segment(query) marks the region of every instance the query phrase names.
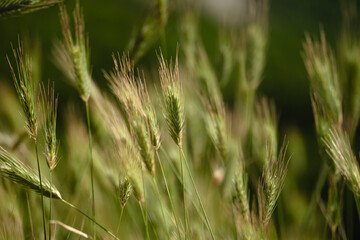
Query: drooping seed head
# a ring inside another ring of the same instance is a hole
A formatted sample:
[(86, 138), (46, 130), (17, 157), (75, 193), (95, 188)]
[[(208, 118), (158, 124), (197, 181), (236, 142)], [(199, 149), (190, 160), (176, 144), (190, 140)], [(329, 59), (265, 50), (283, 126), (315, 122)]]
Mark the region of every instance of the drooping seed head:
[(30, 57), (26, 55), (25, 56), (22, 44), (19, 39), (19, 44), (18, 49), (13, 49), (13, 53), (15, 61), (15, 67), (14, 69), (8, 57), (7, 58), (8, 62), (10, 66), (13, 79), (16, 90), (26, 118), (26, 128), (31, 138), (33, 138), (36, 142), (38, 128), (36, 107), (35, 98), (36, 100), (34, 89), (32, 75), (32, 69)]
[(343, 132), (340, 128), (338, 129), (333, 127), (328, 129), (327, 134), (323, 137), (322, 141), (324, 142), (326, 148), (326, 152), (333, 162), (336, 168), (345, 179), (348, 183), (355, 195), (360, 196), (360, 172), (358, 163), (356, 158), (353, 153), (348, 135)]
[(123, 209), (124, 208), (128, 200), (131, 195), (133, 190), (132, 191), (132, 186), (128, 178), (126, 177), (120, 182), (119, 187), (119, 195), (120, 205)]
[(0, 17), (4, 17), (11, 16), (19, 14), (23, 14), (33, 12), (42, 9), (47, 8), (58, 3), (62, 2), (64, 0), (2, 0), (4, 1), (0, 1)]
[(42, 178), (42, 188), (41, 190), (40, 181), (38, 175), (36, 174), (30, 169), (17, 159), (4, 149), (0, 146), (0, 176), (4, 177), (13, 182), (22, 186), (23, 188), (32, 190), (39, 194), (40, 194), (43, 189), (43, 195), (49, 198), (51, 193), (53, 198), (61, 199), (61, 195), (57, 189), (46, 180), (47, 179)]
[(160, 66), (159, 72), (162, 91), (164, 107), (164, 114), (168, 129), (170, 135), (175, 143), (181, 148), (182, 146), (182, 138), (184, 130), (184, 124), (185, 120), (184, 109), (182, 98), (182, 89), (180, 81), (179, 76), (178, 62), (176, 57), (175, 65), (173, 68), (171, 64), (167, 64), (164, 59), (162, 55), (159, 56)]

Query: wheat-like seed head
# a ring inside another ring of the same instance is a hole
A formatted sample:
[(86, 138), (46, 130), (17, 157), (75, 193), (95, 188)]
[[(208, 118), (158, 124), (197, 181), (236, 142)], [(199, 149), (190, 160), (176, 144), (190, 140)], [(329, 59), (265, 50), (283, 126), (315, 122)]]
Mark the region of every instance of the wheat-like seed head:
[(36, 108), (34, 87), (33, 85), (31, 59), (26, 54), (25, 56), (22, 44), (19, 39), (19, 44), (18, 49), (13, 49), (13, 53), (15, 60), (15, 67), (14, 69), (8, 57), (7, 58), (8, 62), (10, 66), (13, 79), (16, 90), (26, 118), (26, 128), (31, 138), (33, 138), (36, 142), (38, 128)]
[(138, 201), (143, 202), (144, 200), (144, 193), (141, 178), (142, 171), (139, 153), (134, 145), (133, 137), (131, 135), (120, 113), (113, 102), (109, 98), (105, 96), (94, 86), (93, 91), (93, 97), (95, 104), (95, 106), (105, 121), (109, 132), (112, 137), (115, 146), (115, 150), (119, 157), (121, 167), (127, 176), (132, 186), (134, 195)]
[(226, 126), (225, 119), (225, 109), (222, 102), (214, 113), (213, 108), (210, 103), (207, 104), (208, 112), (206, 116), (205, 115), (206, 128), (208, 133), (212, 140), (214, 145), (218, 151), (224, 163), (228, 162), (228, 151), (229, 153), (228, 144), (228, 130)]
[(161, 144), (159, 127), (158, 124), (156, 114), (153, 108), (149, 106), (146, 106), (146, 115), (148, 127), (149, 130), (151, 143), (154, 149), (157, 150), (159, 149)]
[(182, 138), (184, 130), (184, 121), (185, 123), (184, 109), (182, 97), (182, 89), (179, 77), (178, 61), (176, 57), (175, 66), (173, 67), (171, 63), (167, 64), (161, 53), (159, 57), (160, 65), (159, 72), (162, 91), (164, 105), (164, 113), (165, 119), (167, 123), (169, 133), (175, 143), (180, 147), (182, 147)]
[(235, 199), (239, 205), (242, 217), (246, 222), (250, 222), (251, 218), (250, 213), (248, 195), (248, 183), (247, 176), (245, 172), (243, 167), (240, 167), (240, 169), (238, 172), (234, 181), (235, 195)]
[(277, 125), (276, 112), (274, 104), (266, 99), (267, 98), (262, 98), (255, 103), (255, 112), (253, 120), (252, 136), (253, 140), (253, 146), (254, 152), (259, 159), (261, 160), (264, 165), (266, 165), (268, 160), (269, 160), (268, 155), (266, 148), (270, 148), (271, 153), (276, 156), (278, 151), (278, 140)]
[(168, 0), (156, 0), (154, 5), (152, 9), (146, 17), (142, 26), (139, 32), (134, 39), (131, 40), (129, 49), (130, 49), (131, 58), (134, 62), (138, 61), (155, 42), (159, 37), (166, 24), (167, 20), (167, 4)]
[(40, 87), (41, 91), (41, 101), (42, 109), (44, 117), (44, 124), (45, 148), (44, 154), (46, 158), (48, 167), (49, 167), (50, 171), (53, 171), (57, 165), (59, 160), (58, 153), (58, 147), (59, 143), (56, 136), (57, 111), (58, 103), (58, 97), (55, 97), (54, 86), (50, 88), (49, 83), (46, 91), (44, 84)]
[(320, 41), (313, 41), (307, 34), (304, 46), (304, 52), (303, 56), (305, 64), (310, 80), (312, 91), (316, 93), (319, 102), (324, 106), (326, 111), (333, 120), (335, 122), (341, 124), (343, 120), (342, 109), (342, 101), (337, 69), (335, 60), (331, 51), (327, 46), (324, 32), (322, 30), (320, 36)]
[(322, 139), (326, 147), (326, 151), (328, 155), (332, 160), (336, 168), (346, 180), (349, 184), (354, 193), (358, 196), (360, 196), (360, 173), (359, 168), (356, 157), (353, 153), (348, 135), (343, 132), (340, 128), (335, 128), (333, 127), (328, 129), (327, 134)]
[(119, 185), (119, 198), (121, 207), (124, 208), (128, 200), (131, 195), (133, 190), (132, 191), (132, 186), (128, 178), (126, 177), (124, 177), (121, 181)]
[(268, 0), (251, 0), (245, 1), (248, 9), (247, 14), (247, 22), (245, 27), (243, 30), (241, 38), (239, 63), (240, 65), (240, 86), (242, 90), (246, 92), (250, 90), (255, 91), (260, 84), (265, 63), (266, 57), (267, 36), (268, 16)]
[[(74, 10), (73, 14), (75, 29), (74, 37), (71, 31), (68, 14), (64, 5), (60, 6), (60, 14), (62, 29), (64, 40), (63, 46), (59, 46), (56, 52), (67, 50), (67, 53), (63, 53), (56, 57), (58, 62), (62, 65), (66, 66), (71, 69), (66, 70), (67, 76), (72, 78), (69, 80), (76, 82), (80, 95), (83, 101), (88, 101), (90, 96), (91, 78), (91, 74), (89, 70), (89, 55), (88, 44), (87, 40), (85, 36), (85, 29), (84, 24), (83, 15), (81, 11), (79, 1), (77, 1), (75, 10)], [(69, 65), (69, 59), (71, 59), (71, 65)], [(60, 68), (62, 69), (65, 67), (61, 66)]]
[(133, 119), (131, 125), (136, 141), (138, 145), (140, 154), (145, 165), (150, 174), (153, 176), (155, 175), (155, 167), (154, 156), (152, 151), (150, 147), (150, 139), (147, 133), (145, 123), (141, 120), (137, 120), (138, 119)]
[(277, 157), (270, 151), (272, 150), (268, 148), (268, 156), (269, 160), (263, 171), (262, 180), (262, 184), (259, 185), (259, 206), (260, 218), (263, 227), (266, 227), (270, 220), (273, 212), (276, 206), (276, 203), (283, 187), (285, 178), (286, 176), (289, 159), (286, 158), (287, 144), (283, 144)]
[(112, 73), (104, 75), (109, 80), (112, 90), (122, 107), (125, 111), (127, 116), (127, 121), (129, 124), (130, 130), (134, 137), (143, 161), (150, 174), (154, 176), (155, 172), (155, 168), (153, 152), (150, 146), (154, 143), (157, 148), (158, 144), (159, 138), (155, 121), (156, 120), (145, 85), (140, 78), (135, 79), (134, 71), (130, 62), (130, 61), (126, 55), (120, 59), (118, 54), (118, 60), (113, 56), (115, 67)]
[(44, 9), (61, 2), (64, 0), (3, 0), (1, 1), (0, 2), (0, 17), (6, 16), (10, 16), (18, 14), (23, 14), (28, 13), (42, 9)]
[[(0, 146), (0, 175), (6, 178), (15, 183), (20, 185), (25, 188), (32, 190), (38, 193), (41, 193), (41, 189), (39, 177), (31, 170), (21, 162)], [(57, 189), (46, 180), (47, 179), (42, 178), (42, 185), (43, 195), (49, 198), (51, 193), (53, 197), (61, 199), (61, 195)]]
[(125, 112), (130, 116), (134, 115), (138, 115), (145, 116), (145, 114), (143, 106), (145, 90), (143, 83), (141, 79), (136, 79), (135, 75), (134, 70), (129, 59), (127, 55), (120, 57), (120, 53), (117, 56), (113, 55), (114, 67), (113, 71), (110, 73), (105, 73), (105, 77), (109, 82), (112, 90)]

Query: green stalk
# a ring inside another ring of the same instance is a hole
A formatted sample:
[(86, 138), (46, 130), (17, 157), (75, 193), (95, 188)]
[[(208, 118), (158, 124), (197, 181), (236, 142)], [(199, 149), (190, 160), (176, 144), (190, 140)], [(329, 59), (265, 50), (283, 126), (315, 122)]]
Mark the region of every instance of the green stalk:
[(145, 216), (144, 211), (144, 210), (140, 201), (138, 201), (139, 205), (139, 206), (141, 210), (142, 215), (145, 226), (146, 232), (146, 236), (147, 240), (150, 240), (148, 228), (147, 216)]
[[(155, 177), (152, 177), (154, 185), (155, 185), (157, 196), (160, 203), (161, 211), (162, 211), (162, 215), (164, 223), (166, 223), (165, 215), (164, 210), (164, 206), (161, 196), (159, 188), (156, 180)], [(169, 228), (166, 228), (166, 232), (168, 237), (168, 239), (170, 239), (170, 235), (168, 229)]]
[(121, 222), (124, 209), (123, 207), (121, 210), (121, 214), (120, 215), (118, 224), (116, 232), (116, 235), (118, 235), (119, 230)]
[(186, 160), (186, 158), (184, 153), (181, 148), (181, 153), (184, 159), (185, 165), (190, 176), (190, 177), (193, 187), (195, 190), (197, 198), (200, 204), (201, 209), (205, 218), (207, 227), (210, 233), (212, 240), (216, 240), (215, 239), (212, 228), (211, 227), (209, 220), (202, 202), (200, 196), (196, 187), (195, 182), (188, 164)]
[(184, 222), (185, 236), (185, 240), (187, 239), (187, 222), (186, 207), (185, 190), (184, 174), (183, 167), (182, 150), (180, 146), (179, 147), (179, 151), (180, 165), (182, 181), (182, 187), (183, 197), (184, 213)]
[[(90, 117), (90, 113), (89, 108), (88, 101), (85, 102), (86, 107), (87, 121), (88, 128), (89, 144), (89, 149), (90, 165), (91, 181), (92, 199), (92, 216), (95, 220), (95, 199), (94, 190), (93, 171), (93, 166), (92, 147), (92, 139), (91, 128)], [(93, 224), (93, 231), (94, 239), (96, 240), (96, 227), (94, 223)]]
[[(179, 175), (178, 171), (174, 165), (171, 161), (169, 156), (163, 148), (161, 148), (162, 151), (164, 155), (165, 155), (172, 170), (172, 171), (179, 182), (182, 184), (182, 182), (180, 174)], [(195, 208), (195, 209), (204, 225), (208, 226), (207, 225), (206, 220), (205, 220), (203, 215), (199, 208), (198, 204), (196, 204), (194, 199), (192, 198), (190, 198), (190, 200), (192, 204)], [(190, 190), (187, 189), (185, 185), (185, 191), (189, 193), (190, 195)]]
[(146, 200), (146, 196), (145, 185), (143, 171), (141, 175), (142, 176), (142, 180), (144, 195), (144, 204), (145, 216), (144, 213), (142, 206), (140, 202), (139, 203), (142, 213), (145, 226), (146, 232), (147, 240), (150, 240), (149, 232), (148, 227), (148, 219), (147, 215)]
[(69, 206), (77, 211), (87, 218), (102, 229), (111, 236), (115, 239), (117, 240), (121, 240), (119, 238), (115, 236), (115, 235), (100, 224), (94, 219), (78, 208), (74, 205), (61, 198), (60, 200), (65, 204)]
[(42, 211), (43, 223), (44, 239), (46, 240), (46, 234), (45, 217), (45, 211), (44, 207), (43, 192), (42, 182), (41, 171), (39, 161), (37, 145), (37, 141), (35, 140), (34, 139), (34, 144), (36, 152), (37, 164), (39, 177), (41, 192), (41, 199)]
[(161, 160), (160, 159), (158, 151), (156, 149), (156, 155), (158, 159), (159, 164), (162, 174), (162, 175), (165, 185), (167, 193), (170, 203), (171, 207), (175, 220), (178, 233), (179, 239), (181, 239), (181, 235), (179, 227), (178, 219), (176, 215), (175, 209), (173, 203), (170, 193), (168, 185), (164, 171)]
[[(50, 221), (52, 218), (52, 192), (50, 192), (50, 197), (49, 201), (50, 205), (49, 208), (50, 206), (49, 210), (50, 208), (49, 213), (49, 239), (51, 240), (52, 238), (51, 231), (52, 233), (51, 229), (51, 225)], [(52, 175), (51, 170), (49, 174), (50, 176), (50, 184), (52, 187)]]
[(360, 219), (360, 206), (359, 197), (354, 194), (354, 197), (357, 209), (358, 215), (359, 221)]

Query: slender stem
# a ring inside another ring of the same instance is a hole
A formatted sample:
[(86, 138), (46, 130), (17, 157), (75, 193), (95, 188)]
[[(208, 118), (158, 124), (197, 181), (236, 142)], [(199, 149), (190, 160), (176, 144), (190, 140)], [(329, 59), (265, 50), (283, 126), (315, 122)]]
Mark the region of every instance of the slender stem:
[(161, 160), (160, 159), (158, 151), (157, 150), (155, 151), (158, 159), (159, 164), (162, 174), (162, 175), (165, 185), (167, 193), (170, 203), (171, 207), (175, 220), (178, 233), (179, 239), (181, 239), (181, 235), (179, 225), (174, 206), (170, 193), (168, 185), (164, 171)]
[(39, 161), (38, 153), (37, 142), (38, 141), (34, 140), (34, 144), (36, 152), (37, 164), (39, 177), (41, 192), (41, 201), (42, 209), (43, 223), (44, 239), (46, 240), (46, 233), (45, 216), (45, 211), (44, 207), (43, 192), (42, 182), (41, 171)]
[(142, 175), (142, 180), (144, 195), (144, 206), (145, 216), (144, 214), (142, 206), (140, 202), (139, 202), (141, 210), (143, 214), (144, 223), (145, 223), (146, 232), (147, 240), (150, 240), (149, 233), (148, 224), (148, 220), (146, 204), (146, 195), (145, 184), (143, 172), (142, 171), (141, 177)]
[[(160, 203), (161, 210), (164, 223), (166, 223), (166, 220), (164, 210), (164, 206), (161, 196), (159, 188), (155, 177), (152, 177), (154, 185), (155, 185), (157, 196)], [(168, 237), (169, 240), (170, 238), (170, 236), (168, 228), (166, 226), (166, 233)]]
[(196, 193), (197, 198), (199, 202), (201, 209), (205, 218), (207, 227), (210, 233), (212, 239), (215, 240), (215, 239), (212, 228), (211, 227), (209, 220), (202, 202), (198, 191), (196, 187), (195, 182), (188, 164), (186, 160), (186, 158), (184, 153), (181, 148), (181, 153), (184, 159), (185, 165), (190, 176), (191, 181)]
[(185, 232), (184, 234), (185, 240), (187, 239), (187, 223), (186, 206), (185, 189), (184, 173), (183, 168), (182, 150), (180, 146), (179, 145), (179, 150), (180, 166), (182, 181), (182, 190), (183, 196), (184, 214), (184, 226)]
[[(52, 233), (51, 228), (52, 227), (50, 222), (52, 218), (52, 191), (50, 192), (49, 207), (49, 239), (51, 240), (52, 238), (51, 231)], [(52, 174), (51, 170), (49, 174), (50, 178), (50, 186), (52, 186)]]
[[(166, 157), (174, 175), (181, 184), (182, 184), (181, 176), (180, 175), (177, 168), (174, 165), (166, 151), (162, 148), (161, 149), (163, 153)], [(199, 216), (204, 225), (208, 226), (203, 215), (202, 214), (201, 210), (199, 208), (198, 204), (195, 203), (195, 198), (194, 200), (191, 196), (190, 200)], [(186, 187), (185, 185), (185, 191), (190, 194), (192, 194)]]
[(35, 240), (33, 225), (32, 218), (31, 210), (30, 205), (30, 201), (28, 196), (28, 192), (26, 192), (26, 196), (27, 204), (29, 219), (31, 229), (32, 239)]
[(314, 210), (316, 206), (317, 201), (321, 193), (321, 191), (326, 181), (328, 173), (328, 168), (326, 163), (324, 162), (320, 172), (319, 175), (318, 179), (315, 185), (315, 188), (312, 194), (309, 206), (306, 214), (304, 220), (303, 218), (302, 223), (300, 229), (302, 229), (302, 231), (300, 232), (306, 233), (308, 226), (310, 222), (311, 216), (314, 212)]
[(115, 236), (115, 235), (100, 224), (94, 219), (81, 210), (79, 208), (63, 199), (60, 199), (63, 203), (69, 206), (77, 211), (87, 218), (102, 229), (107, 233), (113, 237), (115, 239), (120, 240), (119, 238)]
[(150, 240), (148, 228), (147, 217), (146, 215), (145, 217), (144, 210), (140, 201), (138, 201), (139, 205), (139, 206), (141, 210), (142, 215), (146, 230), (146, 234), (147, 240)]
[(354, 197), (357, 209), (358, 217), (360, 221), (360, 206), (359, 197), (358, 196), (354, 194)]
[[(90, 114), (88, 101), (85, 102), (86, 107), (87, 121), (88, 128), (89, 146), (89, 152), (90, 164), (91, 182), (92, 200), (92, 216), (95, 220), (95, 196), (94, 189), (93, 170), (93, 166), (92, 147), (92, 135), (91, 131)], [(94, 223), (93, 225), (93, 231), (94, 239), (96, 239), (96, 227)]]
[(116, 232), (116, 234), (117, 236), (120, 228), (120, 226), (122, 217), (124, 209), (123, 207), (121, 210), (121, 214), (120, 215), (118, 224)]
[(234, 225), (233, 230), (234, 237), (233, 239), (237, 240), (238, 238), (238, 231), (236, 221), (234, 210), (234, 205), (233, 201), (230, 200), (231, 204), (230, 202), (231, 205), (232, 219)]

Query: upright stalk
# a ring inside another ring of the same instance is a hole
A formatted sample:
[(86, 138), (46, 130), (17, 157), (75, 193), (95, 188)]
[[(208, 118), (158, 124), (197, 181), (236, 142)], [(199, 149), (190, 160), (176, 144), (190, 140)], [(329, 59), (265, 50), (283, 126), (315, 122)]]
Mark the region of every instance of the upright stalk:
[[(53, 239), (52, 238), (51, 231), (52, 233), (51, 229), (51, 225), (50, 221), (52, 220), (52, 192), (50, 192), (50, 196), (49, 203), (50, 203), (49, 210), (49, 240)], [(52, 174), (51, 170), (49, 174), (50, 178), (50, 184), (52, 187)]]
[[(146, 197), (145, 184), (143, 172), (142, 173), (142, 180), (144, 195), (144, 210), (143, 208), (140, 201), (139, 200), (139, 205), (142, 213), (145, 226), (146, 233), (147, 239), (148, 240), (150, 240), (148, 225), (148, 220), (146, 204)], [(144, 213), (145, 211), (145, 215)]]
[(115, 236), (115, 235), (100, 224), (94, 219), (78, 208), (74, 205), (61, 198), (60, 200), (65, 204), (69, 206), (77, 211), (87, 218), (102, 229), (111, 236), (115, 239), (117, 240), (121, 240), (119, 238)]
[(147, 216), (144, 214), (144, 210), (140, 201), (138, 201), (139, 205), (142, 215), (145, 226), (146, 232), (146, 236), (147, 240), (151, 240), (150, 239), (148, 228)]
[(120, 215), (118, 224), (116, 232), (116, 234), (117, 236), (120, 228), (120, 226), (123, 214), (124, 208), (121, 209), (121, 214)]
[(156, 149), (156, 155), (158, 159), (158, 160), (162, 175), (165, 185), (167, 193), (170, 203), (171, 207), (174, 217), (175, 220), (178, 233), (179, 239), (181, 239), (181, 235), (179, 227), (178, 218), (177, 218), (174, 206), (170, 193), (168, 185), (164, 171), (161, 160), (160, 159), (158, 151)]
[(186, 160), (186, 158), (184, 153), (181, 148), (181, 153), (184, 159), (185, 165), (190, 176), (191, 181), (194, 189), (195, 189), (196, 195), (200, 205), (202, 211), (205, 218), (207, 227), (210, 233), (212, 240), (216, 240), (215, 239), (212, 228), (211, 227), (209, 220), (202, 202), (200, 196), (196, 187), (195, 182), (188, 164)]
[[(92, 136), (91, 132), (90, 113), (89, 108), (88, 101), (85, 101), (86, 110), (87, 118), (88, 131), (89, 143), (89, 149), (90, 167), (91, 182), (92, 200), (92, 218), (96, 219), (95, 218), (95, 200), (94, 189), (93, 170), (93, 166), (92, 147)], [(94, 239), (96, 239), (96, 227), (94, 223), (93, 224), (93, 231)]]
[(182, 186), (183, 198), (184, 216), (184, 222), (185, 236), (185, 240), (187, 239), (187, 221), (186, 206), (185, 189), (184, 173), (183, 169), (183, 165), (182, 150), (180, 146), (179, 147), (179, 151), (180, 165), (182, 181)]
[[(164, 206), (161, 196), (158, 184), (155, 178), (155, 177), (156, 176), (152, 177), (153, 181), (154, 184), (156, 189), (158, 200), (159, 200), (162, 213), (162, 215), (164, 223), (166, 223), (166, 220), (164, 210)], [(168, 237), (168, 239), (170, 239), (170, 235), (167, 227), (166, 229), (166, 233)]]
[(42, 182), (41, 171), (39, 161), (37, 145), (37, 141), (35, 140), (34, 139), (34, 144), (36, 152), (37, 164), (39, 177), (41, 192), (41, 201), (42, 209), (43, 223), (44, 239), (46, 240), (46, 233), (45, 216), (45, 211), (44, 207), (43, 192)]

